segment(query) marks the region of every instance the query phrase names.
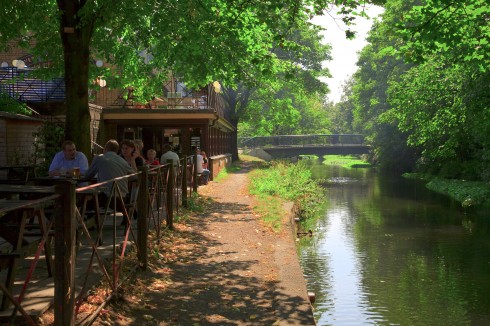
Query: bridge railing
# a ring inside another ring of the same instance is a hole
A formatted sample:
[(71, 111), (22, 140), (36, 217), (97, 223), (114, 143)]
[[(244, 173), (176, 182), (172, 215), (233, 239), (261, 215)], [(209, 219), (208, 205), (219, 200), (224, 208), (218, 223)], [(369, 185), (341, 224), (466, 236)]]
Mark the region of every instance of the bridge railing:
[(261, 136), (245, 138), (238, 138), (238, 148), (256, 148), (279, 147), (294, 147), (317, 146), (323, 146), (364, 145), (364, 136), (360, 134), (317, 134), (313, 135), (290, 135), (268, 136)]

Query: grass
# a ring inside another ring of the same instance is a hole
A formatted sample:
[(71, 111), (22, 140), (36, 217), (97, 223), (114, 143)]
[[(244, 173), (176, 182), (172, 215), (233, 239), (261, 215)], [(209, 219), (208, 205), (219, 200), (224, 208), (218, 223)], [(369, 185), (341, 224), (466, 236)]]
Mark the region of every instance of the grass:
[(192, 192), (190, 197), (187, 199), (188, 207), (181, 206), (178, 212), (174, 217), (176, 222), (185, 222), (194, 212), (199, 213), (204, 212), (207, 204), (206, 199), (203, 197), (199, 196), (197, 192)]
[(231, 173), (239, 171), (241, 168), (237, 165), (232, 165), (231, 167), (227, 168), (226, 167), (222, 169), (214, 179), (213, 181), (218, 182), (219, 182), (224, 179)]
[(426, 187), (431, 190), (449, 196), (460, 203), (464, 207), (486, 205), (490, 205), (490, 184), (485, 182), (477, 181), (471, 181), (452, 179), (446, 179), (425, 174), (415, 173), (405, 173), (403, 177), (417, 179), (427, 181)]
[(358, 157), (353, 155), (325, 155), (324, 157), (323, 164), (330, 165), (334, 165), (341, 166), (345, 168), (367, 168), (372, 166), (368, 163), (361, 158)]
[(312, 179), (311, 172), (307, 166), (301, 161), (296, 164), (292, 164), (279, 161), (275, 161), (261, 169), (257, 169), (251, 172), (250, 177), (250, 193), (256, 196), (258, 203), (254, 210), (261, 216), (262, 220), (274, 230), (279, 231), (282, 224), (282, 218), (284, 215), (283, 204), (287, 201), (293, 201), (301, 215), (302, 218), (307, 219), (314, 216), (320, 212), (322, 205), (325, 201), (325, 196), (324, 191), (317, 182)]

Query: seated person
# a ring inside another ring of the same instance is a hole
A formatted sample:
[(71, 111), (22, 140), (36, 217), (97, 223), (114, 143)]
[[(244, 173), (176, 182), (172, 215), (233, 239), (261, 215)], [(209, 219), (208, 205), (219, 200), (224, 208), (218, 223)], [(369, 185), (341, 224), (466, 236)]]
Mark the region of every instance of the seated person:
[(173, 160), (173, 164), (174, 168), (175, 168), (179, 167), (180, 163), (180, 159), (177, 153), (173, 152), (170, 144), (167, 143), (163, 145), (163, 154), (161, 155), (160, 162), (162, 164), (166, 164), (168, 159), (169, 160)]
[(121, 143), (121, 152), (120, 156), (126, 160), (127, 164), (131, 166), (135, 172), (136, 170), (137, 172), (137, 167), (143, 166), (145, 164), (145, 160), (141, 157), (141, 155), (139, 151), (139, 146), (137, 147), (133, 141), (129, 140), (123, 140)]
[(208, 169), (208, 162), (209, 164), (206, 152), (201, 150), (201, 154), (203, 158), (203, 167), (204, 169)]
[(80, 174), (84, 175), (88, 168), (88, 162), (87, 158), (83, 152), (76, 151), (76, 147), (73, 141), (67, 140), (62, 143), (62, 151), (58, 152), (54, 157), (50, 165), (49, 170), (49, 176), (59, 176), (63, 174), (70, 173), (73, 171), (73, 168), (78, 167), (80, 168)]
[[(98, 182), (102, 182), (131, 174), (135, 172), (127, 162), (125, 159), (118, 155), (119, 145), (117, 141), (112, 139), (105, 144), (103, 154), (95, 157), (86, 173), (85, 177), (89, 179), (97, 175)], [(123, 198), (127, 196), (129, 192), (128, 187), (128, 179), (123, 179), (121, 180), (117, 180), (116, 182)], [(112, 183), (104, 184), (103, 193), (101, 203), (105, 202), (103, 197), (109, 198), (111, 194)]]
[(203, 166), (204, 164), (204, 159), (202, 155), (201, 156), (201, 152), (198, 148), (196, 151), (197, 157), (196, 163), (197, 165), (196, 167), (198, 175), (199, 174), (201, 174), (203, 184), (206, 185), (207, 185), (209, 180), (210, 172), (207, 168), (206, 170)]
[[(141, 166), (146, 162), (146, 160), (143, 154), (144, 152), (143, 150), (144, 146), (143, 141), (140, 139), (134, 139), (133, 142), (135, 146), (135, 150), (138, 155), (139, 159), (138, 160), (143, 163)], [(138, 164), (138, 161), (137, 162)]]
[(147, 152), (147, 157), (146, 164), (149, 165), (160, 165), (160, 163), (158, 159), (156, 157), (157, 152), (153, 149), (149, 149)]

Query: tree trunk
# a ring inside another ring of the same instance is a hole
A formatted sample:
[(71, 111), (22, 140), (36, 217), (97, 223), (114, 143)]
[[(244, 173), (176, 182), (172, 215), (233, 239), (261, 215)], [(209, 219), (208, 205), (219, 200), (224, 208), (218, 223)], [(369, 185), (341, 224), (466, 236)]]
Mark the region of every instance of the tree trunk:
[(89, 100), (88, 93), (89, 48), (93, 25), (89, 22), (80, 22), (77, 18), (77, 13), (80, 8), (78, 2), (79, 1), (67, 0), (57, 2), (62, 15), (60, 30), (64, 54), (66, 110), (65, 138), (74, 141), (78, 150), (83, 152), (90, 158), (91, 149)]

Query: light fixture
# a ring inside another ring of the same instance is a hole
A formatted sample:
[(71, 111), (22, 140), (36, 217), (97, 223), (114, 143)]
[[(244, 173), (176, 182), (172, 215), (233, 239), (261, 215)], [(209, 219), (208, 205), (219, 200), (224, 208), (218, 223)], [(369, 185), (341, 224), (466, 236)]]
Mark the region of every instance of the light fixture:
[(12, 66), (17, 67), (19, 69), (24, 69), (26, 66), (24, 61), (22, 60), (13, 60), (12, 62)]
[(95, 64), (96, 64), (96, 66), (100, 68), (101, 67), (103, 66), (103, 61), (101, 60), (97, 60)]
[(218, 81), (214, 81), (213, 84), (214, 90), (216, 93), (220, 93), (221, 91), (221, 85)]

